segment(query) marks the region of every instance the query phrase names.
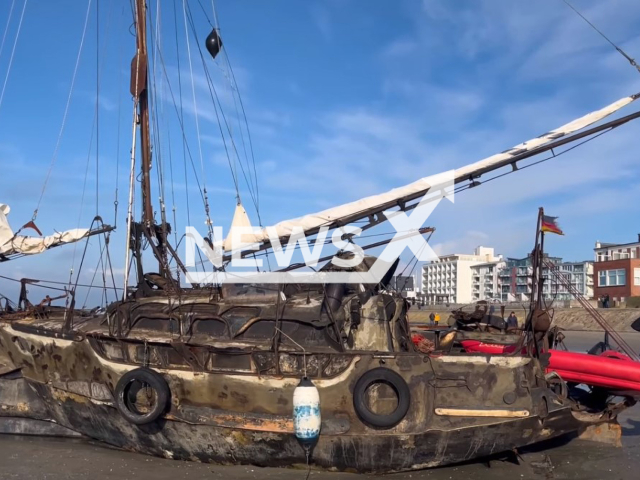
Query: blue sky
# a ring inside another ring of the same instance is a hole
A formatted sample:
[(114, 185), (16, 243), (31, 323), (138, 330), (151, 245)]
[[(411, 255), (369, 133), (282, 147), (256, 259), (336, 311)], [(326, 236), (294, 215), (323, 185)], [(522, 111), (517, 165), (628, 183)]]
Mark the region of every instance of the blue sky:
[[(517, 144), (640, 89), (640, 74), (559, 0), (523, 1), (370, 1), (340, 0), (313, 1), (273, 0), (266, 2), (218, 0), (216, 4), (222, 35), (246, 109), (257, 164), (262, 222), (269, 224), (384, 191), (434, 173), (464, 165)], [(438, 253), (463, 253), (479, 245), (494, 246), (500, 254), (522, 257), (532, 248), (532, 231), (538, 206), (559, 217), (566, 236), (548, 239), (548, 252), (570, 260), (591, 259), (595, 240), (629, 242), (640, 232), (640, 162), (637, 145), (640, 123), (627, 125), (553, 161), (458, 195), (454, 205), (442, 204), (428, 222), (438, 229), (430, 242)], [(76, 82), (62, 140), (36, 223), (45, 233), (89, 224), (96, 211), (96, 181), (99, 213), (113, 224), (115, 185), (119, 186), (118, 232), (112, 238), (112, 255), (117, 268), (122, 267), (131, 122), (128, 68), (134, 49), (128, 0), (100, 0), (99, 176), (96, 180), (94, 112), (96, 97), (96, 4), (93, 0)], [(29, 0), (0, 112), (0, 202), (12, 205), (11, 222), (15, 229), (31, 218), (56, 146), (87, 9), (87, 0)], [(181, 1), (176, 1), (185, 129), (200, 180), (207, 185), (214, 223), (228, 227), (235, 204), (235, 193), (200, 59), (190, 36), (203, 161), (200, 165)], [(192, 224), (201, 228), (205, 218), (192, 170), (184, 181), (181, 135), (165, 77), (157, 66), (158, 108), (162, 132), (155, 157), (164, 166), (167, 208), (176, 207), (179, 233), (184, 231), (188, 194)], [(640, 5), (636, 0), (574, 1), (576, 6), (633, 57), (640, 58)], [(67, 279), (71, 263), (77, 266), (83, 245), (71, 246), (2, 265), (1, 275)], [(176, 95), (178, 73), (172, 0), (160, 1), (161, 48), (170, 85)], [(241, 143), (226, 64), (207, 60), (223, 106)], [(0, 84), (4, 80), (23, 0), (17, 0), (0, 60)], [(210, 28), (197, 0), (189, 0), (198, 37), (204, 40)], [(245, 184), (241, 182), (241, 196), (254, 223), (258, 222)], [(7, 22), (11, 0), (0, 1), (0, 34)], [(175, 201), (171, 198), (169, 153), (173, 165)], [(94, 253), (86, 274), (90, 279), (97, 258)], [(212, 17), (210, 0), (201, 0), (208, 17)], [(16, 291), (0, 281), (0, 293)], [(147, 0), (156, 19), (157, 0)]]

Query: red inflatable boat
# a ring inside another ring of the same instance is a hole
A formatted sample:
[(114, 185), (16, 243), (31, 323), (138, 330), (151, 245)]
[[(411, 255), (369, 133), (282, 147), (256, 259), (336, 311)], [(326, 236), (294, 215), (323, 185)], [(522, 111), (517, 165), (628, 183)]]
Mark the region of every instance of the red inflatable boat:
[[(606, 388), (613, 390), (631, 390), (640, 392), (640, 363), (634, 361), (625, 355), (614, 351), (606, 351), (599, 355), (595, 355), (557, 350), (548, 351), (550, 355), (549, 366), (546, 372), (556, 372), (567, 382), (582, 384)], [(473, 353), (505, 354), (512, 353), (516, 350), (516, 345), (505, 345), (485, 343), (475, 340), (463, 340), (461, 343), (466, 352)]]

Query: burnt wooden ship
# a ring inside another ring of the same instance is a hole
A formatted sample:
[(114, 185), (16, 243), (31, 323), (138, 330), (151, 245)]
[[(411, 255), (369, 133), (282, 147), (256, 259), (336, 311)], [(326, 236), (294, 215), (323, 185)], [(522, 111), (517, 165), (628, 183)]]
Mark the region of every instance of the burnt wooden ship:
[[(135, 262), (137, 281), (131, 288), (125, 281), (125, 295), (102, 311), (53, 306), (48, 302), (33, 305), (24, 297), (20, 308), (0, 312), (0, 432), (29, 434), (82, 435), (125, 449), (170, 458), (216, 463), (285, 466), (306, 463), (306, 451), (295, 436), (292, 415), (293, 392), (302, 376), (312, 380), (319, 393), (322, 424), (309, 460), (319, 468), (361, 472), (391, 472), (426, 468), (468, 460), (516, 448), (613, 420), (624, 405), (611, 405), (599, 397), (590, 402), (574, 399), (560, 381), (545, 374), (546, 359), (535, 352), (499, 355), (465, 352), (454, 332), (428, 354), (418, 351), (411, 340), (406, 299), (385, 289), (395, 264), (378, 284), (280, 284), (196, 285), (185, 289), (171, 273), (168, 256), (182, 266), (167, 238), (168, 223), (155, 224), (150, 192), (151, 148), (149, 129), (145, 0), (135, 0), (137, 51), (132, 64), (131, 90), (136, 104), (141, 146), (142, 220), (134, 223), (130, 208), (126, 242)], [(638, 112), (599, 126), (583, 129), (637, 99), (636, 94), (518, 146), (454, 172), (453, 185), (477, 186), (479, 176), (505, 166), (512, 166), (539, 153), (618, 126), (640, 116)], [(312, 236), (321, 227), (335, 228), (360, 219), (368, 219), (367, 229), (386, 220), (386, 211), (393, 207), (406, 212), (435, 184), (429, 176), (400, 189), (274, 227), (283, 242), (292, 223), (300, 224)], [(142, 264), (143, 245), (149, 245), (157, 261), (159, 273), (145, 273)], [(223, 45), (215, 30), (207, 37), (206, 47), (214, 56)], [(358, 268), (365, 272), (374, 259), (368, 257)], [(13, 245), (6, 255), (21, 255), (19, 245)], [(532, 327), (528, 342), (538, 342), (537, 331)]]

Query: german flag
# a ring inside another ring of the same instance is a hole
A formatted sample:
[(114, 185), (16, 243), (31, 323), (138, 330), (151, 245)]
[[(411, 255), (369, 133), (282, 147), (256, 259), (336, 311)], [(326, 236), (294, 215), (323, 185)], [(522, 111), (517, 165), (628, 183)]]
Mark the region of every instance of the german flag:
[(554, 233), (560, 235), (564, 235), (563, 231), (561, 230), (556, 221), (558, 217), (554, 217), (543, 215), (541, 225), (541, 231), (544, 232)]

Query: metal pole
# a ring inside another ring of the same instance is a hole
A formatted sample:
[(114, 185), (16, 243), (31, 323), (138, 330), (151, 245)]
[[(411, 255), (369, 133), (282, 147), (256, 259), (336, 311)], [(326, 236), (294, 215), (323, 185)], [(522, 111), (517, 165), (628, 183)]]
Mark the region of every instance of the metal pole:
[(123, 300), (126, 300), (128, 292), (129, 268), (129, 258), (130, 252), (131, 234), (133, 218), (134, 187), (135, 175), (136, 145), (137, 136), (136, 131), (137, 124), (136, 117), (137, 106), (134, 102), (133, 117), (133, 128), (131, 154), (130, 176), (129, 189), (128, 208), (125, 257), (124, 274)]

